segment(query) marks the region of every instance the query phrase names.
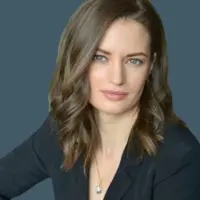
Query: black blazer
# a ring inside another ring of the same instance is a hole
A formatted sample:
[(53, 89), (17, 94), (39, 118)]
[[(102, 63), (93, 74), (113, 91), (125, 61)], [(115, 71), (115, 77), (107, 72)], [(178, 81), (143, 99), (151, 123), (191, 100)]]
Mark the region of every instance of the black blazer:
[[(146, 156), (141, 160), (137, 160), (135, 156), (130, 157), (126, 157), (126, 148), (124, 151), (119, 168), (106, 194), (104, 200), (200, 200), (200, 145), (195, 137), (190, 131), (173, 124), (168, 124), (165, 129), (164, 138), (164, 143), (159, 147), (158, 154), (154, 157)], [(38, 183), (51, 177), (53, 190), (55, 195), (55, 200), (88, 200), (88, 179), (84, 176), (83, 169), (83, 159), (81, 156), (72, 169), (66, 173), (60, 169), (63, 158), (63, 154), (59, 147), (57, 132), (50, 114), (41, 127), (34, 133), (29, 138), (7, 155), (0, 159), (0, 200), (7, 200), (17, 196), (23, 193)]]

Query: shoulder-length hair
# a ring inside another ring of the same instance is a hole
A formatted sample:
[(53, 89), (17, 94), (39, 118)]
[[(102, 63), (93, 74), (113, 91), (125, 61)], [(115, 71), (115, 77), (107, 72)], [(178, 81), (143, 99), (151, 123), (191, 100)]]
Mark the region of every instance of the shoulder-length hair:
[(140, 101), (140, 111), (137, 119), (132, 128), (128, 142), (128, 148), (131, 151), (139, 150), (139, 156), (142, 157), (146, 152), (150, 155), (155, 155), (157, 151), (159, 143), (162, 142), (165, 124), (170, 121), (177, 123), (185, 124), (173, 113), (171, 90), (168, 85), (168, 64), (166, 40), (162, 22), (158, 14), (150, 1), (146, 0), (87, 0), (77, 9), (70, 19), (62, 34), (59, 45), (55, 71), (49, 89), (49, 108), (54, 117), (57, 121), (59, 126), (59, 138), (60, 144), (65, 156), (62, 165), (65, 170), (70, 169), (81, 154), (84, 154), (84, 170), (88, 167), (101, 141), (97, 122), (95, 118), (92, 106), (89, 104), (90, 90), (88, 82), (88, 67), (105, 32), (114, 21), (120, 19), (133, 19), (145, 26), (150, 36), (150, 40), (151, 60), (156, 53), (153, 69), (145, 85)]

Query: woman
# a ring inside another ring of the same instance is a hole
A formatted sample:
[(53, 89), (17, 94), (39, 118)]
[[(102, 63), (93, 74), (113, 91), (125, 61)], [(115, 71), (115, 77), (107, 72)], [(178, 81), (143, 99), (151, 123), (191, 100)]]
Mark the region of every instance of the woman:
[(81, 5), (71, 18), (62, 35), (59, 47), (55, 73), (50, 86), (49, 97), (49, 115), (41, 127), (19, 146), (0, 160), (0, 200), (6, 200), (18, 196), (43, 180), (51, 178), (56, 200), (98, 200), (102, 199), (109, 200), (199, 200), (200, 194), (198, 186), (200, 182), (200, 145), (195, 137), (173, 111), (171, 94), (167, 79), (168, 73), (167, 51), (164, 31), (162, 23), (156, 11), (149, 1), (145, 0), (88, 0)]

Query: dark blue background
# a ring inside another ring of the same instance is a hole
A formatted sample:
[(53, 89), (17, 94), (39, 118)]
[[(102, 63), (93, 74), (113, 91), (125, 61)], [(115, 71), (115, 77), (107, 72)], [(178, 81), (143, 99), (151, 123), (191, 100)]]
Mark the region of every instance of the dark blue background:
[[(0, 1), (0, 124), (1, 128), (0, 139), (0, 158), (14, 147), (19, 144), (41, 125), (48, 112), (47, 101), (48, 87), (55, 64), (58, 43), (63, 29), (69, 17), (82, 1), (78, 0), (69, 1), (65, 0), (53, 1), (8, 0), (4, 1)], [(170, 85), (172, 89), (175, 109), (178, 115), (187, 122), (194, 134), (200, 139), (199, 113), (200, 109), (199, 103), (200, 101), (200, 78), (199, 53), (200, 41), (199, 37), (200, 33), (200, 27), (199, 23), (200, 13), (199, 11), (200, 1), (196, 0), (186, 1), (166, 1), (154, 0), (153, 3), (163, 19), (167, 37), (169, 54), (169, 75)], [(53, 193), (50, 179), (37, 185), (32, 189), (19, 197), (14, 198), (20, 200), (27, 200), (44, 199), (53, 200)]]

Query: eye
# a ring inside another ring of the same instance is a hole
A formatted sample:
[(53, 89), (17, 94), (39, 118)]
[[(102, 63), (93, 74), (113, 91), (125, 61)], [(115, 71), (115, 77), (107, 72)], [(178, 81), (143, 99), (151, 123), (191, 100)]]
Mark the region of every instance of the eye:
[(96, 54), (95, 56), (94, 54), (93, 60), (101, 61), (102, 62), (106, 61), (106, 57), (105, 56)]
[(129, 60), (131, 64), (137, 65), (141, 65), (145, 62), (143, 60), (139, 59), (131, 59)]

